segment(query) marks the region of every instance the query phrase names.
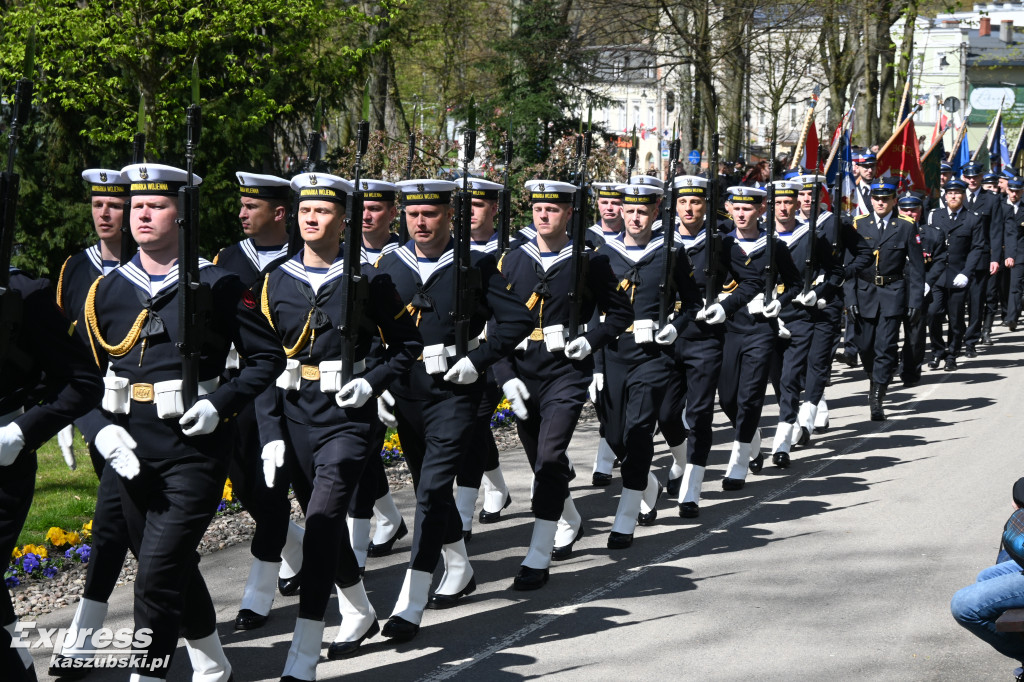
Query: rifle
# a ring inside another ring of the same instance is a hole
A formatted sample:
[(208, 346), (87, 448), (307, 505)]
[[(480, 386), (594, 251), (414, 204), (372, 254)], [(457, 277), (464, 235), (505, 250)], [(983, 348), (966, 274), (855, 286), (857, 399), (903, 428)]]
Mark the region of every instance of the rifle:
[(768, 193), (766, 199), (767, 204), (766, 231), (766, 253), (768, 264), (765, 281), (764, 298), (766, 303), (770, 302), (775, 293), (777, 282), (776, 251), (776, 229), (775, 202), (774, 170), (776, 150), (776, 143), (773, 138), (770, 148), (770, 174), (767, 189)]
[(592, 127), (588, 124), (588, 130), (577, 142), (577, 158), (578, 164), (575, 182), (577, 189), (573, 196), (573, 211), (570, 224), (570, 237), (572, 241), (572, 249), (570, 262), (571, 272), (569, 339), (573, 340), (577, 338), (582, 321), (582, 309), (586, 286), (588, 262), (585, 255), (589, 188), (587, 184), (587, 164), (591, 150), (592, 140)]
[(356, 156), (353, 184), (355, 189), (346, 198), (346, 219), (345, 248), (341, 289), (343, 305), (342, 321), (338, 328), (341, 340), (341, 387), (352, 380), (356, 348), (361, 320), (362, 307), (366, 297), (366, 279), (361, 273), (362, 232), (364, 195), (360, 185), (362, 170), (362, 160), (367, 148), (369, 132), (369, 124), (367, 120), (361, 120), (357, 127)]
[(816, 276), (817, 264), (817, 225), (819, 213), (820, 189), (817, 172), (810, 176), (814, 178), (814, 186), (812, 192), (812, 204), (810, 209), (807, 240), (807, 253), (805, 261), (803, 293), (809, 292), (813, 287), (813, 283)]
[(10, 266), (14, 241), (16, 209), (20, 186), (20, 176), (13, 171), (20, 130), (27, 122), (31, 106), (33, 82), (29, 77), (33, 73), (34, 59), (34, 28), (29, 35), (25, 59), (25, 76), (17, 81), (12, 120), (8, 136), (8, 152), (6, 169), (0, 176), (0, 245), (0, 364), (8, 359), (16, 350), (12, 345), (15, 334), (22, 321), (22, 300), (20, 294), (10, 288)]
[(720, 268), (721, 252), (723, 244), (718, 228), (718, 212), (717, 208), (718, 192), (718, 186), (717, 177), (712, 176), (711, 168), (716, 174), (718, 169), (720, 136), (717, 132), (712, 135), (712, 146), (709, 170), (708, 198), (705, 215), (706, 259), (704, 271), (706, 282), (705, 289), (706, 303), (705, 307), (716, 302), (722, 286)]
[(194, 161), (201, 134), (201, 110), (199, 103), (198, 58), (193, 61), (192, 76), (192, 102), (186, 112), (187, 133), (186, 150), (187, 184), (179, 189), (178, 202), (179, 249), (178, 268), (179, 322), (180, 326), (178, 347), (182, 357), (182, 398), (185, 411), (189, 410), (198, 399), (198, 375), (200, 354), (209, 324), (208, 317), (212, 307), (212, 295), (209, 286), (200, 282), (198, 237), (199, 231), (199, 188), (194, 179)]
[[(410, 132), (408, 140), (408, 152), (407, 163), (403, 180), (407, 180), (411, 178), (413, 164), (415, 159), (416, 141), (416, 136), (415, 132)], [(404, 203), (400, 208), (399, 221), (399, 239), (400, 243), (405, 244), (409, 239), (409, 234)]]
[[(124, 207), (121, 230), (121, 238), (119, 260), (123, 265), (132, 259), (138, 248), (130, 229), (130, 212), (131, 204), (130, 198), (125, 202)], [(138, 119), (138, 128), (133, 140), (132, 164), (145, 163), (146, 136), (145, 132), (145, 100), (144, 95), (140, 100)]]
[(498, 245), (499, 257), (507, 252), (510, 240), (511, 204), (511, 189), (509, 185), (509, 176), (513, 153), (513, 145), (510, 135), (505, 141), (504, 156), (503, 187), (499, 200)]
[(661, 269), (661, 279), (659, 287), (659, 329), (663, 329), (668, 323), (668, 317), (674, 307), (675, 292), (672, 281), (675, 253), (675, 234), (674, 219), (677, 194), (674, 181), (680, 149), (680, 141), (677, 137), (670, 143), (669, 168), (669, 174), (666, 180), (667, 190), (667, 195), (663, 198), (661, 208), (661, 221), (664, 240)]
[(455, 199), (455, 209), (453, 291), (453, 312), (456, 360), (463, 358), (468, 353), (469, 327), (475, 304), (475, 296), (480, 287), (480, 272), (471, 266), (471, 218), (472, 198), (469, 191), (468, 181), (470, 161), (475, 157), (476, 129), (471, 123), (464, 132), (463, 145), (462, 186)]
[[(314, 115), (313, 126), (307, 137), (307, 153), (302, 172), (314, 172), (320, 160), (321, 146), (320, 132), (321, 128), (321, 103), (318, 98)], [(302, 246), (301, 230), (298, 224), (298, 208), (299, 200), (296, 196), (292, 206), (291, 223), (292, 228), (289, 237), (288, 253), (296, 253)]]

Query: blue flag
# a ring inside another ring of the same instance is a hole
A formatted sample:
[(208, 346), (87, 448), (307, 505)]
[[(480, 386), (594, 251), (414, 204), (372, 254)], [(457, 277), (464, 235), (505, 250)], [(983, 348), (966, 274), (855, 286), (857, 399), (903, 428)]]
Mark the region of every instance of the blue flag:
[(961, 174), (961, 168), (965, 165), (970, 162), (970, 152), (966, 135), (964, 135), (961, 141), (959, 148), (955, 151), (951, 160), (952, 171), (953, 177), (959, 177)]
[(993, 130), (989, 149), (990, 159), (990, 164), (992, 171), (997, 172), (1004, 166), (1012, 165), (1012, 159), (1009, 151), (1004, 128), (1000, 115)]

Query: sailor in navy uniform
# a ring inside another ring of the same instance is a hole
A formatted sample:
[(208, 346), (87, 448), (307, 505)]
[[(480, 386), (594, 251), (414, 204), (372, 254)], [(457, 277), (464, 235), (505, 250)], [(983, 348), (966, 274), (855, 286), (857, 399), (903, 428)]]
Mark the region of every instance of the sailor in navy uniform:
[[(800, 274), (783, 239), (774, 237), (774, 263), (769, 263), (768, 236), (757, 222), (765, 207), (766, 190), (743, 186), (728, 187), (726, 207), (732, 216), (733, 231), (728, 234), (746, 255), (752, 267), (765, 278), (772, 266), (775, 270), (776, 284), (773, 291), (762, 291), (726, 321), (722, 365), (718, 383), (719, 403), (734, 428), (734, 436), (728, 465), (722, 483), (723, 490), (739, 490), (743, 488), (751, 457), (760, 456), (759, 424), (780, 330), (779, 314), (796, 297), (802, 301), (808, 300), (800, 290), (801, 283)], [(809, 323), (800, 331), (803, 339), (809, 340)], [(795, 418), (797, 395), (791, 401), (793, 418)], [(795, 192), (791, 183), (787, 183), (792, 197)]]
[[(259, 455), (261, 448), (254, 403), (248, 403), (230, 425), (234, 435), (232, 455), (229, 461), (228, 476), (239, 499), (256, 524), (250, 548), (253, 558), (234, 627), (241, 630), (255, 629), (264, 625), (270, 613), (278, 577), (286, 584), (297, 572), (300, 565), (296, 561), (282, 562), (282, 556), (301, 558), (301, 527), (290, 520), (291, 504), (288, 498), (290, 483), (286, 475), (278, 476), (273, 487), (266, 487)], [(255, 289), (262, 281), (264, 276), (289, 258), (287, 219), (291, 195), (289, 181), (272, 175), (236, 172), (240, 198), (239, 220), (246, 238), (219, 251), (212, 262), (237, 276), (246, 288)], [(233, 348), (228, 355), (226, 378), (237, 374), (244, 361)]]
[[(379, 419), (369, 440), (371, 456), (355, 493), (348, 514), (349, 534), (357, 561), (361, 567), (365, 566), (367, 556), (380, 557), (389, 555), (396, 541), (404, 537), (409, 531), (393, 499), (383, 462), (380, 456), (386, 434), (386, 427)], [(397, 188), (393, 183), (372, 179), (360, 179), (363, 195), (362, 238), (361, 263), (368, 273), (382, 256), (400, 246), (399, 236), (390, 231), (397, 217)], [(367, 360), (369, 369), (380, 360), (381, 345), (374, 339), (372, 350)], [(372, 539), (369, 533), (371, 515), (377, 520)], [(382, 396), (386, 402), (390, 399), (390, 394), (385, 390)]]
[[(493, 255), (472, 250), (470, 276), (479, 283), (462, 292), (469, 316), (467, 354), (456, 358), (454, 269), (455, 245), (450, 233), (452, 214), (451, 193), (459, 188), (455, 182), (421, 179), (398, 182), (412, 240), (378, 262), (378, 272), (391, 276), (415, 320), (425, 343), (423, 359), (391, 385), (399, 438), (413, 478), (417, 504), (411, 560), (394, 610), (381, 634), (403, 642), (416, 636), (427, 601), (433, 571), (443, 553), (446, 573), (429, 601), (434, 608), (448, 608), (475, 589), (476, 584), (466, 551), (460, 520), (454, 501), (453, 484), (476, 427), (475, 418), (486, 382), (481, 374), (498, 359), (509, 354), (533, 327), (530, 314), (498, 271)], [(479, 336), (490, 319), (486, 342), (479, 343)]]
[[(200, 279), (209, 289), (210, 309), (197, 311), (202, 334), (198, 371), (200, 400), (186, 410), (181, 401), (182, 356), (176, 344), (179, 337), (177, 190), (186, 182), (187, 172), (169, 166), (137, 163), (121, 170), (131, 180), (131, 227), (140, 251), (131, 260), (92, 285), (77, 329), (86, 335), (99, 367), (109, 367), (101, 409), (77, 421), (86, 437), (119, 474), (118, 483), (129, 535), (129, 544), (139, 563), (135, 587), (135, 627), (152, 629), (150, 647), (132, 680), (150, 680), (165, 677), (167, 668), (152, 668), (174, 653), (179, 636), (184, 635), (194, 670), (204, 680), (227, 681), (232, 671), (218, 640), (215, 609), (198, 567), (197, 548), (222, 496), (232, 435), (225, 425), (270, 384), (284, 367), (284, 356), (269, 324), (259, 315), (253, 295), (234, 275), (201, 259)], [(221, 377), (231, 342), (246, 361), (238, 375), (223, 383)]]
[[(363, 292), (354, 295), (360, 306), (346, 321), (344, 293), (344, 249), (338, 244), (344, 227), (346, 195), (354, 188), (343, 178), (323, 173), (303, 173), (290, 181), (298, 197), (297, 226), (306, 245), (299, 253), (265, 277), (260, 296), (260, 310), (273, 327), (289, 361), (277, 383), (285, 392), (272, 389), (260, 396), (260, 432), (268, 484), (272, 484), (276, 469), (287, 459), (296, 496), (306, 515), (306, 539), (303, 543), (302, 581), (298, 617), (281, 679), (314, 680), (322, 643), (325, 615), (332, 588), (336, 587), (343, 620), (327, 655), (331, 659), (355, 655), (363, 641), (380, 631), (348, 533), (345, 517), (368, 462), (379, 455), (377, 403), (372, 398), (380, 395), (398, 375), (409, 372), (423, 344), (389, 277), (382, 275), (371, 277)], [(351, 380), (342, 386), (342, 340), (339, 325), (353, 324), (354, 363)], [(366, 362), (374, 336), (383, 342), (377, 361), (367, 370)]]
[[(952, 180), (945, 185), (945, 207), (931, 211), (927, 219), (927, 228), (931, 266), (928, 270), (926, 283), (933, 298), (927, 312), (932, 351), (931, 367), (936, 369), (941, 361), (945, 360), (944, 371), (957, 370), (957, 358), (960, 353), (966, 330), (965, 319), (966, 298), (971, 276), (989, 256), (984, 236), (983, 218), (963, 207), (967, 185), (961, 180)], [(942, 328), (944, 320), (948, 320), (949, 335), (943, 340)]]
[[(72, 325), (55, 304), (54, 292), (46, 280), (36, 280), (11, 267), (7, 290), (0, 295), (0, 311), (8, 311), (0, 321), (0, 511), (0, 556), (11, 557), (32, 502), (37, 466), (36, 449), (56, 434), (61, 427), (80, 417), (99, 403), (102, 396), (101, 375), (87, 348), (75, 334)], [(4, 679), (14, 682), (37, 680), (28, 648), (13, 648), (11, 642), (18, 624), (7, 585), (0, 601), (0, 670)]]
[[(667, 392), (674, 378), (673, 349), (679, 334), (690, 325), (701, 306), (701, 300), (679, 239), (673, 231), (653, 231), (664, 189), (652, 184), (622, 185), (625, 228), (619, 237), (608, 241), (598, 249), (598, 255), (607, 258), (631, 309), (619, 322), (633, 318), (633, 323), (606, 346), (603, 356), (604, 386), (598, 397), (605, 416), (605, 431), (608, 444), (621, 462), (623, 486), (607, 545), (610, 550), (631, 547), (636, 524), (651, 526), (657, 518), (656, 504), (663, 488), (651, 471), (654, 449), (653, 438)], [(675, 246), (670, 281), (663, 283), (669, 296), (668, 309), (677, 312), (663, 328), (659, 325), (665, 257), (665, 239), (673, 239)]]
[[(707, 179), (694, 176), (678, 176), (674, 182), (679, 197), (675, 206), (683, 246), (691, 264), (701, 303), (701, 309), (696, 315), (695, 321), (684, 328), (675, 344), (675, 356), (677, 377), (663, 406), (659, 423), (674, 460), (669, 479), (680, 478), (678, 494), (679, 514), (685, 518), (698, 518), (700, 493), (711, 448), (715, 396), (721, 371), (726, 319), (734, 315), (764, 290), (764, 281), (748, 257), (732, 237), (720, 233), (716, 221), (707, 217)], [(722, 292), (710, 292), (706, 269), (710, 269), (708, 242), (711, 238), (719, 241), (718, 281), (724, 284), (732, 279), (737, 285), (722, 301), (714, 299)], [(683, 426), (682, 411), (684, 404), (690, 428), (683, 448), (682, 435), (686, 433)]]
[(869, 379), (869, 399), (871, 420), (884, 421), (883, 401), (898, 362), (898, 348), (899, 332), (905, 315), (913, 322), (920, 313), (924, 295), (924, 262), (916, 226), (911, 220), (900, 216), (896, 209), (896, 186), (881, 180), (872, 185), (872, 215), (857, 216), (853, 226), (868, 243), (873, 252), (874, 264), (859, 272), (851, 289), (853, 295), (846, 300), (853, 313), (855, 325), (855, 339)]
[[(471, 538), (476, 501), (482, 486), (484, 493), (483, 507), (478, 518), (483, 525), (500, 521), (502, 510), (511, 504), (511, 497), (499, 463), (499, 454), (491, 426), (491, 419), (503, 396), (502, 389), (493, 376), (493, 367), (488, 369), (485, 376), (486, 386), (476, 414), (477, 423), (469, 455), (464, 458), (456, 481), (455, 501), (462, 523), (463, 532), (467, 540)], [(500, 258), (498, 237), (494, 224), (498, 209), (499, 193), (505, 188), (501, 184), (474, 177), (466, 179), (471, 201), (471, 249)]]
[(593, 248), (598, 248), (607, 239), (616, 237), (622, 230), (624, 226), (622, 213), (623, 201), (623, 195), (618, 189), (618, 183), (608, 182), (596, 182), (591, 184), (592, 189), (596, 198), (596, 205), (599, 217), (598, 222), (588, 228), (587, 237), (588, 244)]
[[(527, 183), (537, 237), (506, 254), (498, 267), (531, 313), (534, 331), (519, 344), (513, 356), (501, 360), (493, 367), (495, 378), (517, 413), (517, 428), (534, 475), (532, 504), (535, 520), (529, 550), (512, 585), (515, 590), (537, 590), (547, 582), (553, 551), (559, 546), (561, 559), (568, 557), (576, 540), (583, 533), (582, 520), (572, 501), (568, 486), (575, 473), (566, 452), (587, 395), (593, 372), (593, 351), (613, 340), (633, 319), (628, 297), (619, 290), (607, 257), (583, 250), (580, 320), (596, 319), (595, 311), (605, 312), (605, 318), (585, 331), (570, 329), (572, 315), (570, 293), (574, 289), (572, 260), (573, 244), (566, 230), (572, 217), (572, 203), (577, 187), (569, 183), (533, 179)], [(558, 540), (559, 520), (564, 520), (564, 538)]]
[[(821, 290), (816, 308), (810, 310), (814, 326), (802, 398), (797, 417), (796, 427), (788, 435), (788, 442), (806, 446), (815, 431), (827, 428), (829, 424), (828, 406), (824, 395), (830, 376), (834, 350), (842, 322), (844, 307), (848, 308), (853, 295), (851, 282), (859, 271), (870, 266), (873, 256), (869, 245), (847, 220), (821, 206), (819, 210), (817, 223), (820, 239), (831, 246), (831, 259), (819, 259), (820, 271), (814, 281), (829, 277), (823, 266), (831, 260), (843, 264), (841, 279), (836, 279), (832, 283), (846, 284), (843, 290)], [(824, 175), (801, 175), (792, 179), (803, 184), (797, 198), (798, 202), (797, 221), (802, 224), (809, 222), (813, 199), (815, 182), (820, 183), (819, 196), (826, 191)], [(847, 311), (848, 341), (853, 344), (853, 314)], [(858, 353), (855, 348), (846, 354), (855, 359)]]
[[(57, 305), (70, 320), (77, 320), (81, 313), (90, 287), (97, 277), (108, 274), (118, 266), (121, 249), (123, 219), (127, 209), (129, 182), (115, 169), (88, 169), (81, 174), (88, 185), (93, 223), (99, 242), (68, 258), (62, 266), (57, 283)], [(92, 547), (82, 596), (71, 624), (66, 632), (63, 648), (70, 652), (81, 630), (101, 628), (107, 611), (107, 602), (117, 582), (128, 549), (126, 528), (118, 492), (116, 474), (112, 470), (104, 478), (105, 461), (91, 444), (88, 450), (93, 467), (104, 493), (98, 497), (105, 502), (95, 510), (93, 518)], [(67, 463), (74, 470), (73, 426), (69, 424), (58, 433), (58, 442)], [(90, 649), (66, 654), (58, 654), (58, 658), (91, 658), (94, 652)], [(63, 660), (56, 660), (50, 670), (53, 676), (63, 676)]]

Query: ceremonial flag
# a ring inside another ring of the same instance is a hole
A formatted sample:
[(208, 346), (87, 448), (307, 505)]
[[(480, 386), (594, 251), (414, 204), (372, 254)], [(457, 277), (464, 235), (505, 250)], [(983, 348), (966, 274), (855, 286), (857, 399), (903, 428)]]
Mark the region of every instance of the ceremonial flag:
[(1011, 155), (1011, 164), (1019, 175), (1021, 164), (1024, 163), (1024, 158), (1021, 157), (1024, 152), (1024, 126), (1024, 120), (1018, 133), (1014, 149)]
[(912, 68), (912, 62), (907, 74), (905, 82), (899, 111), (895, 122), (894, 133), (898, 127), (908, 116), (912, 114), (912, 108), (910, 88), (913, 79)]
[(959, 145), (953, 152), (950, 161), (953, 176), (958, 178), (961, 174), (961, 168), (971, 160), (966, 134), (966, 120), (961, 128), (959, 136)]
[(863, 198), (860, 192), (856, 190), (856, 184), (853, 174), (853, 167), (851, 137), (851, 131), (847, 130), (843, 137), (838, 155), (839, 163), (834, 165), (838, 176), (837, 180), (840, 184), (840, 209), (842, 213), (859, 215), (867, 213), (867, 208), (863, 204)]
[(818, 170), (819, 162), (818, 158), (819, 150), (819, 142), (815, 124), (812, 120), (808, 127), (799, 167), (810, 170)]
[(880, 151), (877, 156), (876, 169), (876, 177), (899, 177), (899, 191), (910, 189), (921, 191), (925, 191), (925, 184), (917, 138), (913, 121), (913, 115), (915, 108)]
[(994, 172), (1000, 171), (1004, 165), (1012, 165), (1012, 162), (1009, 150), (1004, 127), (1001, 118), (1001, 110), (997, 115), (996, 122), (990, 137), (989, 155), (990, 155), (991, 170)]

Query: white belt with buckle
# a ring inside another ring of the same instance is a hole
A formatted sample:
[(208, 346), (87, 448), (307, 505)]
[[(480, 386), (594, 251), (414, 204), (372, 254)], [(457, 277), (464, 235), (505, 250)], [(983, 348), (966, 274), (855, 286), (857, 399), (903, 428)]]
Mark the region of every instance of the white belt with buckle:
[[(456, 345), (433, 344), (429, 346), (424, 346), (422, 357), (427, 373), (432, 375), (446, 372), (448, 368), (448, 358), (456, 356)], [(471, 351), (479, 347), (480, 343), (479, 338), (469, 338), (466, 350)]]

